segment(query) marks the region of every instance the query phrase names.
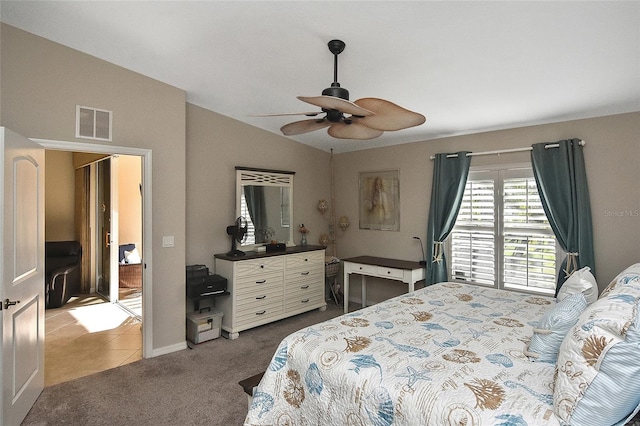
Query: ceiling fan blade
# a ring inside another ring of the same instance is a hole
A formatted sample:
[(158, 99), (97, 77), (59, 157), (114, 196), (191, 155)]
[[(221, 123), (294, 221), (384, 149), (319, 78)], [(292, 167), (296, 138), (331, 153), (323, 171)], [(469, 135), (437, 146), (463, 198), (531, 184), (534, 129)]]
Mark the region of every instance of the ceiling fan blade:
[(311, 117), (315, 117), (316, 116), (325, 113), (321, 111), (316, 111), (312, 112), (305, 112), (285, 113), (281, 113), (259, 114), (254, 114), (249, 116), (256, 117), (269, 117), (286, 116), (303, 115)]
[(362, 98), (353, 102), (363, 108), (376, 113), (370, 116), (364, 117), (361, 121), (363, 124), (374, 129), (386, 131), (394, 131), (416, 126), (423, 124), (427, 120), (424, 116), (418, 113), (406, 109), (386, 100), (377, 98)]
[(385, 132), (374, 129), (360, 123), (354, 119), (354, 121), (350, 124), (346, 124), (343, 122), (332, 123), (328, 130), (328, 134), (334, 138), (343, 139), (351, 139), (364, 140), (373, 139), (382, 135)]
[(285, 136), (289, 136), (307, 133), (326, 127), (327, 127), (331, 124), (328, 120), (324, 119), (310, 119), (308, 120), (303, 120), (290, 123), (281, 127), (280, 129)]
[(354, 103), (344, 99), (333, 96), (322, 95), (320, 96), (315, 96), (311, 97), (299, 96), (297, 98), (302, 101), (329, 110), (337, 110), (343, 113), (359, 116), (370, 116), (374, 114), (372, 111), (368, 110), (364, 107), (359, 106)]

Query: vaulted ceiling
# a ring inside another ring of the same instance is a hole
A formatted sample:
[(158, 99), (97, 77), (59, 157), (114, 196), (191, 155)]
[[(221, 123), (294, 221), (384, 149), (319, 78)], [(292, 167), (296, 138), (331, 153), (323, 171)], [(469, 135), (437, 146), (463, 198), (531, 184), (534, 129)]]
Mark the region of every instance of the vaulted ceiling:
[(333, 57), (326, 45), (332, 39), (342, 39), (347, 47), (339, 56), (338, 82), (350, 91), (350, 100), (366, 97), (380, 97), (427, 116), (426, 124), (363, 141), (333, 139), (323, 129), (290, 138), (321, 149), (341, 152), (494, 130), (636, 111), (640, 111), (640, 1), (543, 1), (537, 2), (467, 1), (151, 1), (1, 1), (0, 17), (1, 21), (185, 90), (189, 102), (279, 135), (281, 126), (305, 116), (262, 117), (258, 114), (314, 111), (318, 109), (295, 98), (299, 96), (317, 96), (333, 82)]

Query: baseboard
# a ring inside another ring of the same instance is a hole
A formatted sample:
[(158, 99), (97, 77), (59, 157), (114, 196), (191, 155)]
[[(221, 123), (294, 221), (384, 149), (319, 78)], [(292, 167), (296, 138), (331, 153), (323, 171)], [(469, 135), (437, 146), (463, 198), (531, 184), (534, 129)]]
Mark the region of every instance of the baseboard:
[(187, 344), (186, 340), (183, 342), (168, 346), (152, 350), (150, 355), (145, 358), (151, 358), (175, 352), (182, 350), (187, 349)]
[[(359, 304), (357, 305), (362, 305), (362, 300), (361, 298), (353, 297), (349, 297), (348, 302), (350, 303)], [(368, 304), (367, 306), (369, 306)]]

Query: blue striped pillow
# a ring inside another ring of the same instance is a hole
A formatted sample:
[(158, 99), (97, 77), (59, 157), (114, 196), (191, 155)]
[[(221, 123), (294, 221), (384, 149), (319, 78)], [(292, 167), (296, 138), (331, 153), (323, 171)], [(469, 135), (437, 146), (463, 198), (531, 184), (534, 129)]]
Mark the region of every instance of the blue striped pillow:
[(587, 301), (583, 293), (575, 293), (565, 298), (557, 304), (541, 318), (534, 332), (525, 354), (533, 361), (539, 362), (556, 363), (561, 344), (568, 332), (575, 324), (578, 320), (580, 315), (587, 306)]

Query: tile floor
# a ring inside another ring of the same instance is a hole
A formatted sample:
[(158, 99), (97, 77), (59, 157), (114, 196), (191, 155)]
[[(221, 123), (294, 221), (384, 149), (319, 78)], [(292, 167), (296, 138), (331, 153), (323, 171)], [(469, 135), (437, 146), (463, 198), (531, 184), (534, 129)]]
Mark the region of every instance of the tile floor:
[(141, 322), (118, 307), (94, 295), (84, 295), (73, 298), (61, 308), (45, 310), (45, 387), (120, 366), (142, 359), (142, 341)]

